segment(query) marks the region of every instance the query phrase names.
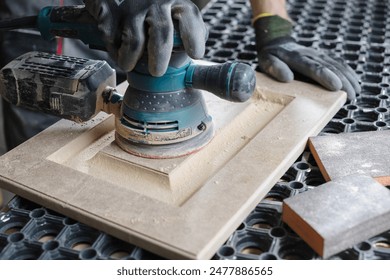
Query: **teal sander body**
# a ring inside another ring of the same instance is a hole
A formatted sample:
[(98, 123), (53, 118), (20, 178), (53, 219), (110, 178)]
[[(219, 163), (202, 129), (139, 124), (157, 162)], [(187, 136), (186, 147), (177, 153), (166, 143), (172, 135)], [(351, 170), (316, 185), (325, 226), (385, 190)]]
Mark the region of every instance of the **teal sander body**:
[[(33, 55), (36, 68), (23, 69), (18, 63), (12, 62), (0, 71), (0, 88), (7, 88), (5, 99), (14, 104), (36, 110), (40, 110), (76, 121), (84, 121), (91, 118), (100, 111), (116, 114), (116, 142), (123, 150), (138, 156), (150, 158), (169, 158), (187, 155), (201, 149), (212, 139), (214, 132), (212, 119), (207, 110), (201, 90), (206, 90), (226, 100), (242, 103), (251, 97), (255, 86), (255, 75), (253, 69), (245, 64), (232, 62), (216, 65), (197, 65), (188, 56), (183, 49), (179, 33), (174, 34), (174, 46), (168, 69), (162, 77), (155, 77), (149, 74), (146, 54), (141, 58), (134, 70), (128, 73), (127, 78), (129, 85), (123, 97), (115, 91), (115, 80), (106, 63), (92, 63), (85, 60), (85, 67), (69, 62), (73, 58), (66, 57), (63, 61), (57, 56), (53, 56), (53, 61), (44, 60), (42, 64), (55, 66), (59, 69), (73, 69), (67, 77), (57, 74), (55, 91), (49, 85), (31, 88), (46, 88), (46, 94), (19, 92), (18, 84), (26, 83), (26, 76), (29, 84), (39, 81), (44, 83), (46, 74), (38, 71), (37, 53), (24, 55), (23, 60), (31, 60)], [(44, 39), (50, 40), (58, 36), (79, 39), (92, 48), (104, 49), (104, 44), (95, 21), (82, 6), (71, 6), (67, 7), (45, 7), (36, 18), (31, 18), (31, 27), (36, 26)], [(73, 108), (79, 106), (78, 110), (69, 113), (62, 102), (56, 102), (56, 108), (50, 106), (54, 96), (58, 99), (59, 91), (63, 101), (68, 96)], [(43, 96), (46, 102), (39, 102), (30, 96)], [(80, 95), (80, 88), (86, 90)], [(59, 82), (68, 78), (69, 82)], [(77, 90), (70, 90), (70, 85)], [(91, 64), (99, 66), (91, 68)], [(94, 87), (86, 86), (93, 83)], [(44, 109), (40, 104), (46, 104)], [(84, 102), (80, 102), (82, 95)], [(85, 100), (89, 100), (87, 107)], [(82, 119), (76, 115), (83, 115)], [(58, 85), (63, 85), (61, 90)], [(14, 22), (9, 26), (15, 26)]]
[(183, 52), (172, 54), (171, 63), (163, 77), (154, 77), (148, 74), (147, 64), (139, 63), (133, 71), (128, 73), (128, 79), (129, 85), (123, 99), (121, 111), (121, 118), (117, 119), (116, 128), (116, 139), (119, 146), (128, 152), (137, 155), (156, 158), (170, 156), (181, 155), (191, 153), (201, 148), (209, 142), (213, 135), (213, 128), (212, 119), (208, 114), (202, 93), (198, 90), (186, 85), (186, 76), (190, 75), (188, 71), (192, 63)]

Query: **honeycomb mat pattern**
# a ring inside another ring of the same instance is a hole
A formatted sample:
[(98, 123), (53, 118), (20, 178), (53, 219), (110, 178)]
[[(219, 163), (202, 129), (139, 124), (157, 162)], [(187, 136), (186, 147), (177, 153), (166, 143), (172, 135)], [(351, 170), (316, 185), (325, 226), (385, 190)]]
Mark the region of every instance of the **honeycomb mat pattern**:
[[(390, 1), (376, 0), (289, 0), (288, 5), (290, 16), (296, 23), (293, 36), (300, 44), (324, 51), (334, 56), (344, 58), (359, 76), (363, 90), (356, 100), (345, 105), (323, 130), (321, 134), (362, 131), (375, 131), (389, 128), (390, 116), (390, 84), (389, 80), (390, 72)], [(160, 257), (72, 220), (17, 196), (0, 215), (0, 259), (159, 259)], [(311, 189), (325, 182), (310, 152), (306, 151), (291, 167), (217, 252), (213, 259), (321, 259), (290, 228), (281, 222), (282, 201), (286, 198)], [(257, 58), (253, 30), (251, 26), (251, 11), (248, 0), (212, 0), (203, 11), (204, 20), (211, 27), (205, 58), (211, 61), (222, 62), (237, 60), (250, 64), (253, 68), (257, 68)], [(331, 257), (333, 259), (390, 259), (390, 230)]]
[(16, 196), (9, 204), (7, 209), (3, 212), (0, 212), (0, 260), (32, 259), (49, 260), (59, 259), (82, 260), (90, 260), (94, 259), (107, 260), (123, 259), (124, 260), (159, 259), (161, 258), (140, 248), (117, 239), (85, 225), (35, 204)]

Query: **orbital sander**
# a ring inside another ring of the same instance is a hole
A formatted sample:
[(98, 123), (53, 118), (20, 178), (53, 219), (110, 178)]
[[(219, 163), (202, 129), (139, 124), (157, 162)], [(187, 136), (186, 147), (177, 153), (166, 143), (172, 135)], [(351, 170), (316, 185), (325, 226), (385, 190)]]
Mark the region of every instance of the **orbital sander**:
[[(168, 69), (162, 77), (155, 77), (149, 74), (146, 54), (141, 58), (134, 70), (127, 74), (128, 87), (124, 95), (117, 92), (115, 71), (109, 66), (107, 62), (39, 52), (32, 52), (22, 55), (0, 70), (0, 92), (6, 101), (16, 105), (58, 116), (78, 122), (88, 121), (101, 111), (115, 115), (115, 139), (117, 144), (128, 153), (147, 158), (169, 158), (188, 155), (204, 147), (212, 138), (214, 134), (212, 118), (208, 113), (201, 90), (209, 91), (221, 98), (234, 102), (244, 102), (250, 98), (255, 88), (255, 72), (250, 66), (242, 63), (230, 62), (223, 64), (205, 66), (194, 63), (185, 52), (178, 32), (174, 36), (174, 44)], [(0, 22), (0, 28), (4, 29), (27, 28), (38, 28), (43, 38), (49, 40), (57, 36), (79, 39), (92, 48), (104, 49), (104, 43), (101, 38), (96, 22), (83, 6), (70, 6), (66, 7), (47, 7), (41, 10), (38, 16)]]

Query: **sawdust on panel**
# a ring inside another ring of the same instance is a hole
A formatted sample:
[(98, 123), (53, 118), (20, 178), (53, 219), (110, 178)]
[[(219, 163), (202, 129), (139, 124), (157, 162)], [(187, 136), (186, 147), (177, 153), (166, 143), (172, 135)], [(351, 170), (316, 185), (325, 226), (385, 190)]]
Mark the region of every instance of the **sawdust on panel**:
[(211, 94), (205, 96), (207, 106), (215, 124), (216, 134), (213, 140), (204, 148), (198, 152), (187, 156), (171, 159), (153, 159), (141, 158), (124, 152), (115, 144), (113, 127), (115, 121), (113, 116), (91, 129), (48, 157), (49, 160), (59, 163), (113, 184), (118, 188), (126, 188), (154, 199), (173, 205), (178, 206), (183, 203), (232, 158), (271, 120), (291, 101), (291, 97), (282, 97), (277, 94), (265, 94), (260, 90), (256, 90), (251, 102), (234, 104), (220, 99)]

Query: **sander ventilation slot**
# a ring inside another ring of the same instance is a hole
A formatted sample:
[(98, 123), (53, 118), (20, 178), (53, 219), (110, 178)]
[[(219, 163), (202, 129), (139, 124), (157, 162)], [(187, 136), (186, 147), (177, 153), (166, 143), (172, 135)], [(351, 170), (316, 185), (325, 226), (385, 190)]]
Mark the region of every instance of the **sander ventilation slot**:
[(26, 62), (20, 66), (20, 69), (23, 70), (42, 75), (47, 75), (53, 77), (62, 77), (67, 78), (72, 77), (73, 73), (72, 69), (70, 69), (48, 65), (42, 65), (37, 63), (31, 62)]
[(155, 133), (162, 132), (167, 132), (178, 131), (179, 129), (179, 125), (178, 121), (169, 121), (149, 122), (145, 122), (139, 121), (124, 115), (122, 118), (122, 122), (126, 122), (125, 126), (126, 125), (131, 128), (137, 130), (142, 131), (146, 134), (152, 133), (157, 132)]
[(76, 57), (73, 57), (62, 55), (61, 56), (48, 53), (38, 52), (35, 57), (37, 58), (41, 58), (46, 59), (60, 61), (64, 61), (77, 64), (82, 65), (89, 61), (88, 59)]

